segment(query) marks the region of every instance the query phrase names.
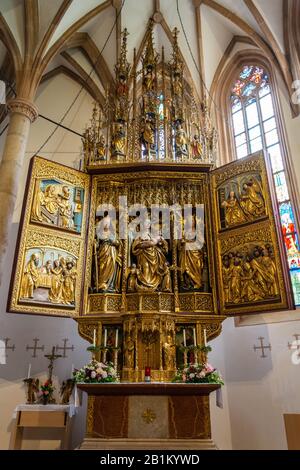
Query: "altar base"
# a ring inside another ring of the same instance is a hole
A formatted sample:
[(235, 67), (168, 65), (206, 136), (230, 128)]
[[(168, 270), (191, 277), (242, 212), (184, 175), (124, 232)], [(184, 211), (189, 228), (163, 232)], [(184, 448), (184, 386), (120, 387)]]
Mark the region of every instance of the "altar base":
[(81, 450), (94, 449), (116, 450), (129, 449), (152, 449), (161, 450), (165, 449), (178, 450), (190, 449), (199, 450), (211, 450), (216, 448), (211, 438), (209, 395), (221, 386), (213, 384), (134, 383), (123, 383), (119, 384), (79, 384), (78, 388), (89, 394), (86, 437), (80, 447)]
[(146, 449), (150, 451), (155, 450), (172, 450), (176, 451), (187, 450), (199, 451), (206, 450), (217, 450), (217, 448), (211, 439), (190, 440), (182, 439), (109, 439), (85, 438), (79, 449), (80, 450), (109, 450), (113, 451), (122, 450), (126, 451), (131, 450), (144, 450)]

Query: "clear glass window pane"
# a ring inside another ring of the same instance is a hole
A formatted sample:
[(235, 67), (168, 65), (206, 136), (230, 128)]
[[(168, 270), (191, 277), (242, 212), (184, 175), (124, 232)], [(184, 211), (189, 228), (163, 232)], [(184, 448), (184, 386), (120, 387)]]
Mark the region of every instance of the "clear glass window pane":
[(237, 147), (238, 147), (246, 142), (246, 135), (247, 134), (243, 133), (241, 134), (235, 138), (236, 146)]
[(234, 133), (235, 135), (239, 135), (240, 133), (244, 132), (245, 128), (244, 122), (243, 113), (241, 110), (233, 115), (233, 119)]
[(255, 127), (250, 130), (249, 129), (249, 134), (250, 140), (252, 140), (256, 138), (261, 136), (261, 129), (259, 125)]
[(273, 173), (282, 171), (284, 169), (280, 146), (279, 144), (272, 146), (267, 149), (270, 156), (271, 164), (273, 172)]
[(289, 200), (289, 194), (286, 182), (286, 179), (284, 171), (281, 172), (274, 175), (274, 176), (277, 198), (279, 202), (283, 202)]
[(270, 94), (270, 89), (269, 85), (265, 85), (259, 92), (259, 97), (262, 97), (268, 94), (269, 92)]
[(252, 153), (253, 153), (257, 152), (263, 148), (262, 140), (260, 136), (259, 138), (255, 139), (250, 142), (251, 152)]
[(268, 147), (279, 142), (279, 139), (277, 129), (275, 129), (265, 134), (266, 144)]
[(246, 144), (243, 145), (237, 148), (237, 158), (239, 159), (244, 157), (248, 155), (248, 149)]
[(291, 271), (291, 278), (294, 296), (296, 305), (300, 305), (300, 270)]
[(257, 105), (256, 101), (250, 105), (246, 106), (246, 111), (248, 127), (249, 129), (259, 124), (259, 119), (258, 114)]
[(275, 118), (274, 117), (264, 122), (264, 132), (266, 133), (276, 128), (277, 127)]
[(241, 103), (241, 101), (237, 99), (236, 99), (233, 104), (232, 107), (232, 112), (234, 113), (240, 110), (242, 106)]
[(260, 102), (261, 110), (263, 121), (264, 121), (274, 116), (274, 112), (272, 98), (271, 94), (269, 94), (260, 99)]

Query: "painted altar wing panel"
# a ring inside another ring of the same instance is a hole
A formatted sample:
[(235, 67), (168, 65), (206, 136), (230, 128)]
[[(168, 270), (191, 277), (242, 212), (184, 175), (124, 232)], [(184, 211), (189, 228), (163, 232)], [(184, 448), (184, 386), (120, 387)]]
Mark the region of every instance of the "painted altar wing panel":
[[(227, 315), (243, 315), (249, 313), (260, 313), (266, 311), (294, 309), (292, 291), (286, 258), (285, 248), (282, 231), (279, 222), (279, 211), (275, 196), (274, 182), (269, 168), (270, 164), (265, 158), (262, 151), (251, 156), (217, 169), (211, 173), (211, 188), (213, 195), (212, 203), (213, 209), (215, 249), (218, 292), (220, 313)], [(281, 218), (284, 211), (288, 211), (288, 207), (281, 206)], [(294, 245), (298, 244), (298, 239), (294, 233)]]
[(14, 266), (8, 303), (8, 311), (19, 313), (37, 314), (53, 316), (70, 316), (75, 317), (80, 315), (82, 285), (84, 274), (85, 242), (88, 210), (90, 195), (90, 176), (81, 172), (39, 157), (34, 157), (31, 161), (26, 188)]

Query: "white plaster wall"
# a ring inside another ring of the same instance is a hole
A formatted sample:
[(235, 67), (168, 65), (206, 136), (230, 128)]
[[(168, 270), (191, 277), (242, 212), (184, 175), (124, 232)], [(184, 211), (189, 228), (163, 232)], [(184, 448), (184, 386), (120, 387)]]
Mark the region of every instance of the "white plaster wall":
[[(235, 328), (233, 320), (228, 318), (223, 325), (224, 332), (222, 336), (224, 343), (225, 371), (225, 378), (227, 386), (232, 437), (232, 445), (234, 449), (287, 449), (283, 413), (300, 413), (300, 401), (298, 392), (300, 384), (299, 365), (294, 365), (292, 361), (292, 353), (288, 347), (288, 343), (294, 341), (293, 334), (300, 334), (300, 322), (291, 322), (275, 324), (251, 326)], [(258, 337), (264, 337), (264, 344), (271, 345), (271, 351), (265, 351), (267, 358), (261, 358), (261, 351), (254, 351), (254, 345), (259, 346)]]

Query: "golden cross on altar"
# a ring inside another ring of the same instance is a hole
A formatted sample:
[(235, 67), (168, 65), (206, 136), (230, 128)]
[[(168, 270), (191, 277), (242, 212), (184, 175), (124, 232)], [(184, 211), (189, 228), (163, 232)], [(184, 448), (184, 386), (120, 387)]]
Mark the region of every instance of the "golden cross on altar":
[(47, 354), (43, 356), (50, 360), (50, 362), (48, 367), (49, 371), (49, 376), (48, 378), (50, 382), (52, 380), (52, 376), (54, 364), (54, 361), (58, 358), (62, 357), (62, 355), (56, 354), (55, 353), (55, 346), (53, 346), (51, 354)]
[(156, 415), (154, 411), (149, 408), (147, 408), (142, 415), (143, 420), (148, 424), (150, 424), (155, 421), (156, 417)]

